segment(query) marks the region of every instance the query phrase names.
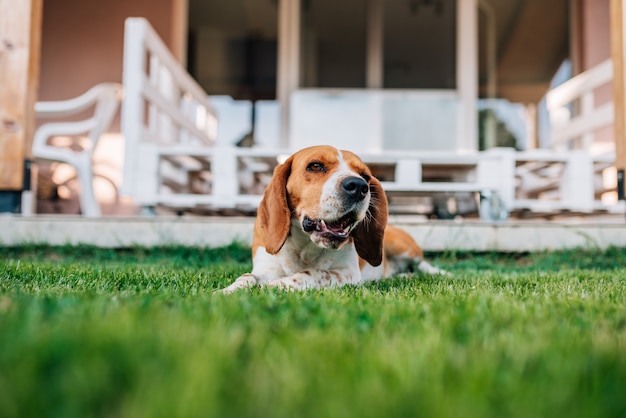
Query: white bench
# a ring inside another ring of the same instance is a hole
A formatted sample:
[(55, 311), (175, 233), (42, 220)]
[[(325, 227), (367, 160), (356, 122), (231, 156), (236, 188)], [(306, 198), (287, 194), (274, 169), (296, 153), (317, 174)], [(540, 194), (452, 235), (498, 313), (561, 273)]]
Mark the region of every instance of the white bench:
[[(56, 161), (65, 163), (74, 167), (80, 184), (80, 192), (79, 197), (81, 214), (86, 217), (101, 217), (100, 205), (95, 196), (93, 185), (93, 155), (99, 140), (109, 127), (117, 112), (122, 93), (122, 86), (116, 83), (101, 83), (94, 86), (80, 96), (68, 100), (52, 101), (40, 101), (35, 104), (35, 111), (38, 119), (55, 119), (55, 122), (49, 121), (41, 125), (34, 134), (32, 152), (36, 160)], [(85, 140), (83, 149), (77, 150), (65, 147), (60, 147), (49, 143), (49, 139), (58, 136), (68, 137), (77, 136), (82, 136)], [(91, 112), (88, 118), (76, 121), (70, 118), (87, 110)]]
[[(512, 152), (499, 151), (462, 154), (443, 152), (389, 151), (378, 154), (364, 154), (360, 155), (378, 177), (391, 201), (393, 210), (393, 201), (400, 198), (427, 196), (437, 200), (438, 196), (457, 198), (463, 194), (480, 195), (479, 211), (482, 219), (489, 221), (502, 221), (508, 217), (508, 208), (512, 202), (511, 186), (513, 177), (511, 166)], [(509, 175), (496, 175), (509, 171)]]

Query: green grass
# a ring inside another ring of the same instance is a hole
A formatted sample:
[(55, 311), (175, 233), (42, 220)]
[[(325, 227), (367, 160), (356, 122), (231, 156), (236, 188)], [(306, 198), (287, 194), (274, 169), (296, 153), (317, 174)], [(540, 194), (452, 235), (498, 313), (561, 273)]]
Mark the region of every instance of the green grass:
[(588, 250), (513, 255), (497, 254), (446, 253), (430, 255), (435, 263), (455, 273), (452, 277), (420, 277), (415, 280), (394, 279), (360, 287), (293, 293), (256, 289), (228, 296), (212, 294), (250, 268), (248, 250), (237, 244), (225, 248), (208, 250), (179, 247), (147, 249), (105, 250), (81, 246), (0, 248), (0, 417), (390, 417), (414, 416), (439, 417), (626, 417), (626, 249)]

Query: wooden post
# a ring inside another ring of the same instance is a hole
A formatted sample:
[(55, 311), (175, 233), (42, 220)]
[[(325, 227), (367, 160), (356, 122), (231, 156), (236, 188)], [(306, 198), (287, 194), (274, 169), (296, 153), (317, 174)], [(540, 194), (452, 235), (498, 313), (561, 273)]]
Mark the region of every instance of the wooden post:
[(297, 0), (279, 0), (278, 31), (277, 96), (281, 109), (280, 146), (286, 149), (289, 145), (289, 139), (290, 99), (291, 93), (300, 86), (300, 28), (301, 1)]
[(170, 39), (170, 43), (172, 52), (175, 57), (182, 66), (186, 68), (187, 62), (187, 46), (188, 24), (188, 13), (189, 7), (188, 0), (173, 0), (172, 5), (172, 33)]
[(367, 3), (367, 25), (366, 30), (367, 36), (366, 55), (367, 53), (366, 76), (367, 81), (366, 84), (367, 88), (374, 89), (378, 89), (383, 88), (383, 73), (384, 51), (384, 9), (383, 0), (369, 0)]
[(625, 33), (625, 24), (626, 0), (611, 0), (610, 6), (611, 26), (611, 50), (613, 65), (613, 96), (615, 113), (614, 124), (615, 149), (616, 153), (616, 165), (618, 180), (618, 198), (625, 201), (625, 183), (624, 179), (626, 166), (626, 76)]
[(38, 89), (42, 4), (42, 0), (0, 0), (0, 191), (21, 191), (24, 186), (24, 172), (25, 160), (31, 158), (32, 139), (34, 128), (34, 106)]

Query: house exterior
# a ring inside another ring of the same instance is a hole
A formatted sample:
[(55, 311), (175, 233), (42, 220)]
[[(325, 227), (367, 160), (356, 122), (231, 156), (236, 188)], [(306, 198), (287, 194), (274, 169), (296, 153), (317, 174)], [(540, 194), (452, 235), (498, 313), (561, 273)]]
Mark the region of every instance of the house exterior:
[[(260, 141), (264, 146), (296, 149), (317, 143), (329, 143), (361, 152), (410, 151), (414, 150), (470, 153), (500, 145), (497, 132), (505, 124), (493, 111), (480, 118), (479, 111), (503, 100), (517, 104), (525, 129), (512, 144), (525, 149), (550, 146), (549, 142), (538, 138), (541, 102), (559, 68), (568, 60), (571, 76), (584, 72), (611, 57), (610, 0), (297, 0), (65, 0), (61, 2), (42, 2), (40, 26), (32, 22), (41, 39), (37, 101), (57, 100), (79, 95), (96, 83), (107, 81), (122, 82), (124, 19), (135, 15), (147, 18), (178, 60), (210, 95), (226, 95), (256, 103), (277, 103), (274, 136)], [(117, 190), (122, 180), (124, 144), (118, 120), (101, 142), (95, 158), (95, 169), (100, 175), (99, 197), (106, 213), (130, 213), (133, 204), (121, 204)], [(40, 183), (71, 186), (71, 169), (47, 166), (39, 172)], [(613, 129), (609, 127), (595, 133), (594, 143), (602, 150), (614, 149)], [(595, 91), (597, 104), (612, 100), (613, 92), (609, 84)], [(16, 167), (0, 159), (0, 172), (15, 171)], [(37, 9), (37, 0), (18, 0)], [(1, 0), (4, 9), (12, 6), (14, 0)], [(4, 191), (15, 192), (15, 185), (4, 185)], [(28, 158), (28, 144), (23, 154)]]

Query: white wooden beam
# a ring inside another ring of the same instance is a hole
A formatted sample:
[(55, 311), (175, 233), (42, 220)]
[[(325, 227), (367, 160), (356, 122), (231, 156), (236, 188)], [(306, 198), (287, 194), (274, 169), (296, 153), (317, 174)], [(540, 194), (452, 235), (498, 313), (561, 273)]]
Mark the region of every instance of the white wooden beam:
[(367, 36), (367, 44), (366, 87), (372, 89), (378, 89), (383, 88), (383, 72), (384, 50), (384, 15), (383, 0), (369, 0), (367, 3), (367, 26), (366, 30)]
[(457, 149), (465, 151), (471, 151), (478, 150), (478, 125), (477, 121), (478, 75), (478, 7), (477, 0), (457, 0), (457, 14), (456, 69), (457, 91), (460, 97), (459, 124), (458, 130)]
[(172, 0), (172, 27), (170, 43), (173, 55), (174, 55), (180, 64), (186, 67), (187, 62), (187, 48), (188, 26), (188, 13), (189, 7), (188, 0)]

